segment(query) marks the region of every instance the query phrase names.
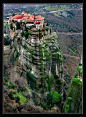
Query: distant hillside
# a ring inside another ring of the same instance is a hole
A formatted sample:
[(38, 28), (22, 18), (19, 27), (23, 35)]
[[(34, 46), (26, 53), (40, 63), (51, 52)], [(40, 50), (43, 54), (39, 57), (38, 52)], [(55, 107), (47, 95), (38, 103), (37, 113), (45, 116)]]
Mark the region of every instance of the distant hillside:
[[(54, 31), (63, 32), (71, 32), (69, 31), (73, 32), (76, 31), (74, 32), (78, 32), (82, 31), (82, 10), (73, 10), (69, 11), (64, 11), (66, 12), (62, 11), (61, 10), (61, 15), (60, 12), (48, 13), (43, 13), (42, 16), (45, 17), (46, 20), (51, 26)], [(66, 15), (67, 13), (67, 17)]]

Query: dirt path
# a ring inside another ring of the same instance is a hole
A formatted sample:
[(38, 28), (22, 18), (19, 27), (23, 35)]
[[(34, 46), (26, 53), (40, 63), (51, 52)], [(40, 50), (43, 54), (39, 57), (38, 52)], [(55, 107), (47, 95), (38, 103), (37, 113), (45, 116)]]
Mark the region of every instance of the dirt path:
[(69, 57), (73, 57), (77, 59), (80, 59), (80, 57), (68, 55), (67, 54), (63, 54), (64, 56)]
[(57, 34), (61, 34), (70, 35), (80, 35), (78, 34), (82, 35), (82, 33), (76, 33), (68, 32), (70, 33), (62, 32), (57, 32)]

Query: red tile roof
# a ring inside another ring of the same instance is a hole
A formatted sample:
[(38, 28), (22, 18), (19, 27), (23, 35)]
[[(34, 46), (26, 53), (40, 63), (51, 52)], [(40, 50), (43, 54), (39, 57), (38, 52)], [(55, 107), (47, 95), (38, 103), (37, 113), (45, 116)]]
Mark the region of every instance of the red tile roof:
[(26, 22), (33, 22), (34, 20), (37, 21), (37, 20), (40, 21), (44, 19), (44, 18), (40, 16), (42, 15), (39, 15), (35, 16), (35, 19), (34, 16), (35, 15), (32, 15), (28, 14), (23, 11), (21, 15), (18, 15), (12, 16), (12, 18), (17, 19), (25, 19)]
[(17, 19), (21, 19), (22, 17), (22, 15), (16, 15), (11, 18)]
[(34, 19), (31, 18), (29, 19), (24, 20), (27, 22), (34, 22)]
[(34, 20), (43, 20), (44, 18), (40, 16), (42, 15), (39, 15), (34, 17), (37, 18)]

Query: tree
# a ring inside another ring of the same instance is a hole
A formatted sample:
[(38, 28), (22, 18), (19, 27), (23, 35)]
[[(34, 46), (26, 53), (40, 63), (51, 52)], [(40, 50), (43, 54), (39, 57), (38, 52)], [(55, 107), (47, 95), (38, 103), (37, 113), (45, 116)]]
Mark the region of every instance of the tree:
[(11, 22), (10, 27), (13, 31), (13, 26)]
[(11, 42), (6, 36), (4, 39), (4, 45), (9, 45)]
[(20, 25), (18, 21), (16, 24), (16, 30), (19, 29), (20, 29)]
[(30, 33), (26, 32), (25, 31), (24, 35), (26, 39), (28, 38), (28, 34)]
[(17, 15), (15, 14), (17, 13), (13, 13), (13, 16)]
[(60, 99), (61, 101), (61, 96), (58, 92), (54, 91), (51, 91), (47, 96), (47, 107), (52, 108), (50, 107), (54, 106), (55, 103), (58, 103), (59, 104)]
[(20, 99), (18, 95), (16, 98), (16, 102), (18, 103)]

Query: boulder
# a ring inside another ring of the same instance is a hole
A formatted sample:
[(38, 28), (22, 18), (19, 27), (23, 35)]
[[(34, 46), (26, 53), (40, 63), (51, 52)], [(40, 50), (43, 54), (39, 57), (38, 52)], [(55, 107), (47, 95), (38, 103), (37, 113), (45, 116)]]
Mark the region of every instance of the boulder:
[(60, 113), (61, 112), (59, 107), (55, 106), (51, 108), (51, 113)]

